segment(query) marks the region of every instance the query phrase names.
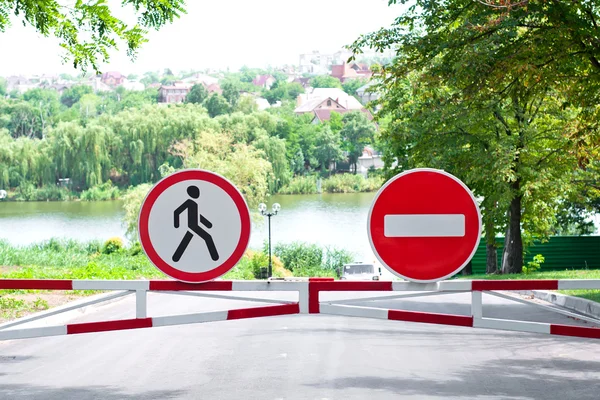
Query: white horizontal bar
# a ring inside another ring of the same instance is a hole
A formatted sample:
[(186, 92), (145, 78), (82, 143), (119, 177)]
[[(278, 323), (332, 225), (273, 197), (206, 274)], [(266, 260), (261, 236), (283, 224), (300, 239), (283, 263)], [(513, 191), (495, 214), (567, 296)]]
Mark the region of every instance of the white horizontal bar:
[(592, 280), (581, 279), (577, 280), (558, 280), (558, 290), (584, 289), (596, 289), (600, 290), (600, 280)]
[(406, 281), (396, 281), (392, 282), (392, 290), (395, 291), (470, 291), (472, 287), (472, 282), (468, 280), (452, 280), (450, 281), (446, 281), (427, 283), (421, 283)]
[(150, 282), (141, 280), (72, 280), (73, 290), (143, 290), (149, 290)]
[(308, 287), (308, 282), (304, 282), (276, 281), (232, 281), (232, 291), (297, 291), (309, 288)]
[(227, 321), (228, 311), (216, 311), (212, 312), (189, 314), (172, 316), (156, 317), (152, 317), (152, 326), (155, 327), (175, 325), (199, 323), (207, 322), (222, 321)]
[(360, 317), (380, 319), (388, 319), (389, 310), (387, 309), (364, 307), (353, 306), (349, 306), (326, 304), (320, 303), (320, 313), (325, 314), (338, 315), (354, 317)]
[(421, 283), (406, 281), (393, 281), (392, 284), (392, 290), (395, 291), (439, 291), (438, 282), (426, 283)]
[(374, 297), (358, 298), (339, 300), (331, 301), (327, 301), (327, 304), (339, 305), (344, 304), (349, 304), (357, 302), (366, 302), (384, 300), (394, 300), (398, 299), (411, 298), (431, 296), (439, 296), (447, 294), (463, 293), (468, 291), (461, 292), (451, 291), (445, 292), (434, 291), (430, 292), (415, 292), (395, 295)]
[(473, 328), (480, 328), (504, 330), (522, 332), (550, 334), (550, 324), (544, 323), (509, 320), (485, 318), (473, 318)]
[(472, 281), (468, 280), (451, 280), (449, 281), (442, 281), (438, 282), (439, 286), (439, 290), (448, 291), (472, 291)]
[(465, 215), (461, 214), (391, 214), (384, 216), (384, 235), (387, 237), (463, 237), (465, 234)]
[(201, 292), (175, 291), (161, 291), (157, 293), (163, 294), (182, 295), (209, 298), (223, 299), (226, 300), (234, 300), (252, 302), (266, 303), (279, 304), (295, 304), (298, 302), (296, 301), (279, 300), (271, 299), (257, 298), (237, 296), (233, 295), (224, 295)]
[(52, 336), (67, 335), (67, 325), (61, 326), (55, 326), (35, 328), (21, 329), (12, 329), (0, 331), (0, 340), (5, 340), (20, 339), (42, 337)]

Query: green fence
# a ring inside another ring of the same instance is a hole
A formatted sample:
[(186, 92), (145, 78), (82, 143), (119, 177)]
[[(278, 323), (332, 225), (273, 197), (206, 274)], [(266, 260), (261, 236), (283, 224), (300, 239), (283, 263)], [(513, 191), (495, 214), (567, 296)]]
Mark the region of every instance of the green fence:
[[(536, 242), (527, 248), (524, 262), (527, 263), (537, 254), (541, 254), (546, 258), (540, 269), (543, 271), (573, 269), (600, 269), (600, 236), (557, 236), (551, 238), (545, 243)], [(485, 273), (486, 267), (486, 249), (484, 237), (481, 242), (472, 260), (472, 268), (474, 274), (481, 274)], [(497, 238), (498, 248), (498, 266), (500, 269), (504, 238)]]

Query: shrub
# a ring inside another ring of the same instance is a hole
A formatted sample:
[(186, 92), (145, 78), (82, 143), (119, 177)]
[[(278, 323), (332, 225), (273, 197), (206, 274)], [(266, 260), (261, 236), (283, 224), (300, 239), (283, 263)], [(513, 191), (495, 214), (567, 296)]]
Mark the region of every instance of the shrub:
[(95, 186), (82, 192), (79, 199), (86, 201), (99, 201), (114, 200), (120, 197), (120, 190), (114, 186), (110, 180), (102, 184)]
[(143, 253), (143, 250), (141, 245), (139, 241), (136, 241), (130, 246), (129, 251), (129, 255), (134, 256), (135, 256), (139, 255)]
[(526, 275), (527, 274), (533, 273), (537, 271), (541, 268), (541, 264), (545, 261), (545, 259), (542, 254), (538, 254), (533, 257), (533, 260), (527, 263), (527, 266), (523, 266), (523, 271)]
[(280, 194), (313, 194), (317, 193), (317, 185), (315, 177), (311, 176), (297, 176), (291, 180), (288, 184), (282, 187), (279, 191)]
[(319, 245), (296, 242), (287, 244), (276, 244), (273, 250), (274, 254), (281, 259), (285, 268), (293, 272), (295, 276), (299, 276), (296, 271), (303, 268), (322, 268), (323, 252)]
[(122, 239), (118, 237), (112, 237), (114, 238), (109, 238), (104, 244), (102, 251), (103, 254), (110, 254), (120, 252), (123, 250), (124, 245)]

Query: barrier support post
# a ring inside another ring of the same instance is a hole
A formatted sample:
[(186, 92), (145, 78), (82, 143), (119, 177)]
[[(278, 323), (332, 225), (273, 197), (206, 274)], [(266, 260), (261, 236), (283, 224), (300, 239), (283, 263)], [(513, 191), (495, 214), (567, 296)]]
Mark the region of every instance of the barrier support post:
[(136, 318), (139, 319), (147, 318), (147, 291), (143, 289), (139, 289), (137, 290), (136, 291)]
[(483, 292), (475, 290), (471, 292), (471, 313), (473, 317), (473, 318), (480, 319), (483, 317), (482, 308), (483, 307), (482, 300), (482, 293)]

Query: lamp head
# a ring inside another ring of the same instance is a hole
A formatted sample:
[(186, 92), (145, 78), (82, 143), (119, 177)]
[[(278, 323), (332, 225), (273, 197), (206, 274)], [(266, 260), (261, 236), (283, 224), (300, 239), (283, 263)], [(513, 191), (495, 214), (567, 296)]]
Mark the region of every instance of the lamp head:
[(279, 203), (274, 203), (272, 206), (272, 208), (273, 212), (278, 213), (280, 211), (281, 207)]
[(258, 210), (262, 213), (264, 213), (267, 209), (267, 207), (265, 203), (260, 203), (258, 207)]

